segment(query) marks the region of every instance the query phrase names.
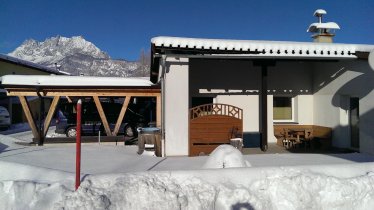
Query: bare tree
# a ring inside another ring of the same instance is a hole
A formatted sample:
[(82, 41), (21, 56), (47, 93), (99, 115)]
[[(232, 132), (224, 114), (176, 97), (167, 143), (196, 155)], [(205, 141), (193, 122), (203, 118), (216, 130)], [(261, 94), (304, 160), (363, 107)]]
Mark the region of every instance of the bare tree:
[(148, 77), (150, 72), (150, 53), (151, 55), (150, 50), (144, 51), (146, 50), (142, 49), (141, 50), (138, 62), (139, 64), (139, 66), (136, 73), (135, 72), (135, 76), (146, 77)]

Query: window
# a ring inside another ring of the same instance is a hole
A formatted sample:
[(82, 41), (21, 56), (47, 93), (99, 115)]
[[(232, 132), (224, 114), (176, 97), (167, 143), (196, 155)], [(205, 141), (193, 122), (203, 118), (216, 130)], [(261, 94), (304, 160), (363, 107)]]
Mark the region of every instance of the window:
[(283, 96), (285, 97), (274, 97), (273, 100), (273, 120), (275, 121), (279, 121), (292, 122), (295, 120), (294, 117), (295, 112), (294, 99), (293, 97), (287, 97)]

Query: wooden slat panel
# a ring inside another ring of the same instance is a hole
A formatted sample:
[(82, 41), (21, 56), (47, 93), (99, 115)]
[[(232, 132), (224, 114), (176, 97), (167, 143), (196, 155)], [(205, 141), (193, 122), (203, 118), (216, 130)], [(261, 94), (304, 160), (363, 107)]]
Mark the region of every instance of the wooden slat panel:
[(211, 139), (205, 138), (207, 139), (200, 138), (202, 139), (191, 139), (191, 142), (189, 142), (193, 145), (200, 144), (205, 144), (220, 143), (230, 143), (230, 142), (228, 138), (224, 139)]
[[(229, 123), (225, 124), (211, 123), (205, 122), (207, 123), (193, 123), (190, 128), (193, 130), (203, 130), (201, 131), (207, 130), (211, 130), (224, 129), (228, 127), (227, 124), (229, 124), (232, 126), (229, 126), (231, 130), (231, 128), (236, 126), (237, 127), (241, 126), (241, 124), (239, 123)], [(209, 126), (203, 126), (206, 125), (209, 124)]]
[(113, 136), (116, 136), (118, 134), (119, 128), (123, 120), (123, 116), (124, 117), (129, 103), (131, 98), (129, 95), (128, 97), (126, 97), (121, 109), (120, 113), (118, 118), (113, 132)]
[(190, 134), (189, 138), (190, 156), (200, 155), (200, 153), (209, 154), (217, 147), (221, 144), (229, 144), (232, 136), (233, 128), (236, 128), (238, 133), (242, 134), (243, 128), (242, 112), (239, 108), (228, 105), (220, 104), (210, 104), (206, 105), (203, 105), (196, 108), (191, 108), (190, 113), (191, 117), (189, 130)]
[(96, 105), (97, 109), (103, 124), (104, 128), (106, 132), (107, 136), (112, 136), (112, 134), (106, 117), (100, 101), (98, 97), (99, 96), (93, 96), (94, 101)]
[(45, 137), (48, 131), (50, 124), (52, 118), (54, 114), (60, 97), (59, 96), (55, 96), (53, 99), (53, 100), (50, 107), (46, 118), (44, 124), (44, 129), (43, 133), (44, 137)]
[(39, 139), (39, 133), (35, 123), (35, 121), (32, 116), (28, 103), (25, 97), (23, 96), (19, 96), (19, 99), (21, 104), (27, 120), (32, 131), (33, 135), (35, 139)]

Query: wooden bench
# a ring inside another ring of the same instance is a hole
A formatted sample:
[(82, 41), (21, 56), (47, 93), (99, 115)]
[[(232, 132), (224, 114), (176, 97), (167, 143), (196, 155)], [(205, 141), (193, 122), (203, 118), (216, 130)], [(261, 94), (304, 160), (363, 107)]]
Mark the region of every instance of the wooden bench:
[(284, 146), (283, 143), (284, 135), (284, 130), (311, 130), (313, 134), (313, 139), (310, 140), (311, 142), (312, 147), (317, 148), (324, 149), (328, 149), (331, 147), (332, 141), (332, 129), (328, 127), (321, 126), (315, 125), (302, 125), (284, 124), (280, 124), (278, 125), (274, 125), (274, 135), (277, 139), (277, 144), (280, 146)]

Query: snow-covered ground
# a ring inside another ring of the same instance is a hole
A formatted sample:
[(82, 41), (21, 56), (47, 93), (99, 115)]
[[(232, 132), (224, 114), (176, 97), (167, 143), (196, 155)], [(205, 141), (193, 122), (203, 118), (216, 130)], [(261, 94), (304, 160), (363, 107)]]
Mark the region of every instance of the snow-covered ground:
[(136, 154), (137, 147), (109, 144), (82, 144), (82, 183), (78, 191), (74, 191), (75, 145), (71, 144), (48, 145), (40, 147), (36, 146), (25, 146), (14, 143), (18, 141), (26, 141), (28, 133), (0, 136), (0, 209), (168, 209), (371, 209), (374, 205), (374, 157), (357, 153), (345, 154), (286, 154), (248, 155), (242, 156), (229, 148), (222, 148), (209, 157), (157, 157)]

